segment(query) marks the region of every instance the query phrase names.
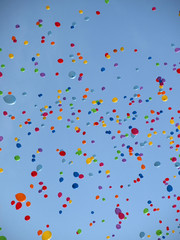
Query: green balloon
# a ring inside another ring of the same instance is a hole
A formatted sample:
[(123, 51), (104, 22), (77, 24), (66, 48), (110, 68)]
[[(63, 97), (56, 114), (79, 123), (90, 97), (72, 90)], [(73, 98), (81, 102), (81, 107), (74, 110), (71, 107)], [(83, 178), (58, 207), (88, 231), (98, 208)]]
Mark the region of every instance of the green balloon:
[(161, 236), (162, 235), (162, 231), (161, 230), (157, 230), (156, 233), (157, 236)]
[[(20, 157), (21, 156), (17, 155), (13, 158), (17, 161), (21, 160), (20, 159)], [(0, 238), (0, 240), (1, 240), (1, 239)]]
[(6, 240), (8, 239), (4, 236), (0, 236), (0, 240)]
[(149, 211), (148, 207), (147, 209), (146, 207), (143, 211), (144, 214), (147, 214)]
[(77, 232), (79, 234), (83, 231), (80, 229), (78, 229)]
[(3, 95), (3, 93), (4, 92), (0, 91), (0, 95)]
[(108, 4), (109, 2), (109, 0), (105, 0), (105, 3)]
[(21, 71), (24, 72), (25, 70), (25, 68), (21, 68)]

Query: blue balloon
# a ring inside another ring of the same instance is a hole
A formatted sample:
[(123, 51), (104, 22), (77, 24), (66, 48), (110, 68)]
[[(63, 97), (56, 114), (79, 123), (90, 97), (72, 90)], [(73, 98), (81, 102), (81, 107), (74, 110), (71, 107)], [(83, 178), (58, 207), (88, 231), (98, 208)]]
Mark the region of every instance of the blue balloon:
[(72, 186), (73, 189), (75, 189), (79, 187), (80, 186), (76, 183), (73, 183)]
[(144, 232), (140, 232), (139, 236), (141, 237), (139, 238), (144, 238), (145, 237), (145, 233)]
[(17, 148), (20, 148), (21, 146), (20, 142), (19, 144), (18, 142), (16, 145)]
[(12, 105), (16, 103), (16, 99), (15, 96), (11, 95), (5, 95), (7, 96), (3, 97), (3, 99), (7, 104)]
[(40, 163), (36, 168), (36, 169), (38, 172), (42, 170), (42, 165)]
[(76, 73), (74, 71), (70, 71), (68, 75), (71, 79), (74, 79), (76, 77)]
[(78, 177), (79, 175), (79, 173), (77, 172), (75, 172), (73, 173), (74, 177)]
[(59, 182), (63, 182), (64, 180), (63, 176), (62, 178), (61, 176), (59, 179)]
[(170, 185), (167, 186), (167, 191), (170, 192), (173, 190), (173, 187)]

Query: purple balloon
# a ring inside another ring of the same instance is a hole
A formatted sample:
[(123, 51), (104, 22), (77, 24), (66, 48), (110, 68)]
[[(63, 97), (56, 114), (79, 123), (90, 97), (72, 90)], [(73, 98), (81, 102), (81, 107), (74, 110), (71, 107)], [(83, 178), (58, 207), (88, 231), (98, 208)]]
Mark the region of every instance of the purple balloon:
[(117, 229), (120, 229), (121, 227), (120, 223), (119, 225), (118, 223), (116, 226)]
[(177, 53), (180, 52), (180, 48), (175, 48), (175, 52)]
[(42, 77), (45, 77), (45, 73), (40, 73), (41, 78)]
[(0, 143), (3, 139), (3, 136), (0, 136)]
[(117, 215), (122, 212), (118, 207), (117, 209), (116, 207), (115, 212)]

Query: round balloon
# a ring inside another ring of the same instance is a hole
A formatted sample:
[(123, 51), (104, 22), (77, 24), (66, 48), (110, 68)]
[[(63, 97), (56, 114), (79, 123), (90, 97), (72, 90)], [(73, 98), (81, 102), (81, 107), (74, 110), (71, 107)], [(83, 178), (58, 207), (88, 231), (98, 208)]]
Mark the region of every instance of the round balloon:
[(45, 231), (42, 235), (42, 240), (50, 240), (52, 236), (52, 233), (49, 231)]
[(0, 240), (6, 240), (8, 239), (4, 236), (0, 236)]
[(16, 103), (16, 99), (15, 96), (11, 95), (5, 95), (7, 96), (3, 97), (3, 99), (5, 102), (6, 103), (10, 105), (12, 105)]

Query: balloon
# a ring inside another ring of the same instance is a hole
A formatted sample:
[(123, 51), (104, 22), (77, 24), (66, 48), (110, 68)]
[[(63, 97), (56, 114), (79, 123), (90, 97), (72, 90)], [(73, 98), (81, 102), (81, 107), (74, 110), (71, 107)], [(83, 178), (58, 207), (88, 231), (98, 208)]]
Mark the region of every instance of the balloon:
[(17, 200), (17, 201), (22, 202), (23, 202), (27, 199), (26, 198), (25, 194), (21, 193), (17, 193), (15, 196)]
[(52, 233), (49, 231), (45, 231), (42, 235), (42, 240), (50, 240), (52, 236)]
[(16, 99), (15, 96), (11, 95), (5, 95), (7, 96), (3, 97), (3, 99), (7, 104), (12, 105), (16, 103)]
[(21, 209), (22, 205), (22, 203), (21, 202), (17, 202), (16, 205), (16, 210), (17, 210)]
[(8, 239), (4, 236), (0, 236), (0, 240), (6, 240)]

